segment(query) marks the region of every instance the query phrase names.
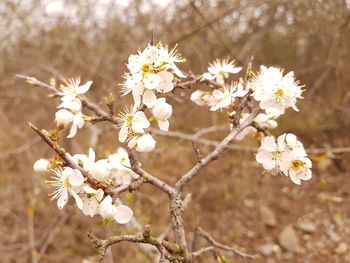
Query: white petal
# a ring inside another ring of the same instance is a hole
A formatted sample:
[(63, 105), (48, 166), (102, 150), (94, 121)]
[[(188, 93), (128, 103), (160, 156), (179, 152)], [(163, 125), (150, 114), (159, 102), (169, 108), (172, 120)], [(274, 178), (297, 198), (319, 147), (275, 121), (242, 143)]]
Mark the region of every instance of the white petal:
[(171, 70), (172, 69), (173, 69), (175, 74), (179, 77), (182, 78), (186, 78), (186, 75), (183, 74), (179, 68), (178, 70), (178, 67), (174, 64), (176, 63), (170, 63)]
[(83, 184), (84, 180), (84, 178), (82, 174), (79, 170), (75, 169), (74, 168), (70, 176), (69, 177), (69, 183), (73, 186), (79, 186)]
[(146, 134), (138, 138), (136, 142), (137, 146), (136, 150), (140, 152), (148, 152), (152, 151), (155, 147), (156, 142), (150, 134)]
[(65, 189), (64, 189), (61, 194), (58, 200), (57, 201), (57, 205), (59, 209), (61, 209), (65, 206), (68, 201), (68, 191)]
[(271, 151), (275, 151), (277, 146), (276, 143), (275, 138), (272, 136), (268, 136), (264, 138), (263, 137), (262, 145), (266, 150)]
[(269, 171), (275, 168), (276, 166), (276, 162), (272, 160), (270, 161), (265, 162), (261, 165), (263, 165), (264, 169)]
[(42, 159), (37, 160), (34, 164), (33, 167), (35, 172), (44, 172), (48, 171), (48, 170), (51, 166), (51, 164), (49, 160), (41, 158)]
[(72, 125), (71, 127), (68, 135), (67, 138), (72, 138), (76, 135), (77, 131), (77, 126), (76, 125)]
[(161, 80), (161, 78), (156, 74), (148, 74), (144, 77), (143, 82), (144, 86), (148, 89), (156, 89), (156, 87), (160, 84)]
[(95, 160), (95, 153), (93, 149), (93, 148), (90, 147), (89, 150), (89, 160), (92, 164)]
[(209, 80), (214, 80), (215, 79), (215, 75), (213, 75), (209, 73), (204, 73), (203, 76), (204, 79)]
[(101, 201), (104, 195), (104, 191), (102, 189), (98, 189), (96, 192), (96, 199), (97, 201)]
[(116, 207), (116, 213), (114, 217), (115, 220), (120, 224), (125, 224), (129, 222), (133, 216), (133, 212), (128, 206), (122, 205), (120, 205)]
[(121, 142), (125, 142), (127, 138), (128, 134), (128, 128), (126, 124), (123, 124), (120, 131), (119, 132), (119, 141)]
[(143, 98), (142, 101), (148, 108), (152, 108), (156, 102), (157, 98), (154, 92), (149, 90), (147, 91), (143, 94)]
[(299, 185), (301, 184), (301, 180), (297, 174), (292, 171), (290, 171), (290, 175), (289, 173), (290, 178), (292, 181), (294, 183), (298, 185)]
[(81, 197), (74, 192), (76, 191), (71, 190), (70, 192), (75, 200), (76, 202), (77, 207), (80, 209), (84, 208), (83, 207), (83, 203)]
[(272, 160), (272, 156), (271, 152), (265, 151), (259, 151), (256, 156), (256, 161), (262, 164), (263, 163), (268, 162), (266, 161), (270, 161)]
[(158, 120), (158, 125), (160, 130), (167, 131), (169, 130), (169, 121), (167, 120), (161, 121), (163, 120)]
[(78, 87), (77, 90), (77, 94), (82, 94), (86, 93), (89, 89), (93, 82), (94, 81), (89, 81), (87, 82), (83, 85)]

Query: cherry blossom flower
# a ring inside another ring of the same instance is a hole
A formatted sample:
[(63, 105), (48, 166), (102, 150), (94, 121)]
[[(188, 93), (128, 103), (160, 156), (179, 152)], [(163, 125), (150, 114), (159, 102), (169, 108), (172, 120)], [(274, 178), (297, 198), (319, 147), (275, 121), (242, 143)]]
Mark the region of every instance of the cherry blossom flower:
[(103, 199), (104, 193), (102, 189), (100, 189), (96, 190), (91, 187), (87, 185), (86, 185), (84, 186), (83, 187), (84, 193), (82, 199), (82, 210), (84, 214), (84, 215), (92, 217), (99, 213), (99, 202)]
[(126, 110), (124, 111), (126, 112), (120, 114), (119, 120), (121, 121), (121, 129), (119, 133), (119, 141), (121, 142), (125, 142), (130, 134), (133, 135), (133, 133), (143, 134), (144, 133), (144, 129), (149, 128), (150, 124), (144, 112), (140, 111), (133, 113), (132, 111)]
[(51, 167), (51, 162), (47, 159), (42, 158), (38, 160), (34, 163), (33, 167), (35, 172), (45, 172), (49, 171), (49, 170)]
[(227, 59), (221, 61), (217, 59), (212, 63), (210, 63), (208, 68), (208, 72), (203, 74), (203, 78), (207, 80), (214, 80), (214, 79), (220, 84), (224, 84), (226, 79), (229, 77), (229, 74), (235, 74), (240, 72), (242, 68), (243, 67), (236, 67), (234, 64), (234, 60), (230, 61)]
[[(134, 110), (141, 104), (141, 97), (144, 93), (143, 99), (143, 103), (149, 108), (153, 107), (156, 99), (156, 92), (164, 93), (173, 90), (174, 86), (173, 81), (174, 75), (167, 70), (173, 70), (176, 75), (180, 77), (186, 77), (177, 67), (174, 63), (183, 62), (184, 60), (175, 48), (169, 51), (167, 47), (160, 44), (156, 46), (150, 45), (144, 49), (144, 51), (139, 51), (137, 55), (132, 55), (129, 57), (127, 66), (130, 72), (124, 75), (125, 81), (122, 88), (122, 95), (125, 95), (132, 91), (135, 103)], [(145, 89), (150, 90), (144, 94)]]
[(257, 162), (263, 165), (264, 169), (269, 170), (267, 171), (275, 172), (279, 170), (279, 167), (285, 159), (285, 143), (282, 137), (280, 136), (276, 142), (275, 138), (272, 136), (267, 136), (262, 139), (261, 146), (256, 156), (256, 158)]
[(307, 181), (305, 180), (309, 180), (312, 178), (312, 174), (311, 170), (312, 166), (311, 160), (305, 156), (301, 157), (293, 156), (293, 154), (291, 154), (291, 155), (288, 159), (288, 161), (286, 161), (282, 164), (281, 169), (286, 176), (289, 176), (293, 183), (300, 185), (302, 180)]
[(283, 114), (286, 108), (292, 107), (297, 112), (296, 102), (298, 98), (302, 98), (302, 89), (295, 80), (293, 72), (290, 72), (284, 76), (282, 70), (274, 67), (269, 67), (261, 66), (260, 72), (256, 78), (252, 82), (252, 87), (254, 91), (252, 94), (255, 100), (259, 101), (260, 108), (266, 110), (267, 113), (273, 114), (277, 116)]
[(266, 170), (276, 172), (274, 173), (281, 172), (288, 177), (296, 184), (301, 184), (302, 179), (303, 181), (312, 179), (312, 174), (311, 170), (312, 164), (306, 153), (302, 143), (298, 140), (294, 134), (288, 133), (289, 134), (284, 134), (278, 137), (277, 144), (273, 136), (266, 137), (262, 140), (262, 144), (257, 155), (256, 156), (256, 160), (263, 165)]
[(69, 167), (64, 167), (66, 168), (54, 170), (55, 176), (51, 176), (52, 180), (46, 182), (52, 185), (57, 189), (52, 193), (51, 200), (57, 199), (57, 204), (59, 209), (61, 209), (65, 206), (68, 201), (69, 194), (71, 194), (74, 198), (78, 207), (82, 210), (82, 200), (76, 192), (76, 188), (80, 186), (84, 183), (84, 178), (80, 171), (76, 169), (73, 169)]
[(81, 81), (79, 77), (75, 79), (71, 78), (72, 79), (65, 80), (65, 84), (60, 86), (60, 90), (57, 94), (61, 96), (63, 101), (67, 101), (72, 100), (76, 98), (76, 96), (86, 93), (90, 88), (93, 82), (89, 81), (82, 85), (80, 85)]
[(99, 207), (99, 214), (104, 218), (112, 218), (116, 220), (119, 224), (125, 224), (129, 222), (133, 216), (133, 212), (128, 206), (124, 205), (119, 205), (117, 206), (113, 205), (111, 196), (107, 195), (100, 204)]
[(171, 105), (167, 103), (165, 98), (158, 98), (154, 106), (151, 111), (152, 111), (153, 116), (155, 117), (158, 123), (159, 128), (164, 131), (168, 131), (169, 129), (169, 123), (168, 119), (171, 117), (172, 113), (172, 107)]

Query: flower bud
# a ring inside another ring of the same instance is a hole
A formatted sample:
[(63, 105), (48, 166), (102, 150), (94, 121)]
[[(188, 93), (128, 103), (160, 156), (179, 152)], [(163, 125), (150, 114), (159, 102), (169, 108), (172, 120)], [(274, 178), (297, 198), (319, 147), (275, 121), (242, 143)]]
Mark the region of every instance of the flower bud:
[(145, 134), (137, 139), (136, 144), (136, 150), (140, 152), (148, 152), (152, 151), (155, 147), (156, 142), (150, 134)]
[(63, 129), (73, 121), (74, 117), (73, 113), (65, 109), (60, 109), (60, 110), (56, 112), (55, 117), (56, 124), (58, 128)]
[(48, 170), (51, 166), (51, 164), (49, 160), (42, 158), (38, 160), (34, 163), (33, 167), (35, 172), (44, 172), (48, 171)]

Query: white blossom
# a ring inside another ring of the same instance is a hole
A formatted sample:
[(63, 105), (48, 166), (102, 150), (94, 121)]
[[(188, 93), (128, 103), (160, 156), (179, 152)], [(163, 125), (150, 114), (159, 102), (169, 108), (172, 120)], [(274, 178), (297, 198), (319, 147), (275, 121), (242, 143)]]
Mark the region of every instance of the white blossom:
[(312, 179), (312, 174), (311, 169), (312, 165), (311, 161), (308, 157), (302, 144), (296, 137), (294, 134), (289, 133), (279, 136), (276, 143), (274, 136), (268, 136), (263, 138), (261, 148), (260, 146), (259, 151), (256, 156), (256, 160), (263, 165), (264, 168), (269, 171), (275, 173), (280, 172), (287, 176), (296, 184), (301, 184), (302, 179), (303, 181)]
[(167, 103), (165, 98), (158, 98), (154, 106), (151, 111), (152, 111), (153, 116), (155, 117), (158, 123), (159, 128), (164, 131), (168, 131), (169, 129), (169, 123), (168, 119), (171, 117), (172, 113), (172, 107), (171, 105)]
[(217, 80), (215, 81), (222, 85), (225, 83), (225, 79), (229, 78), (229, 74), (235, 74), (240, 72), (242, 68), (243, 67), (236, 67), (234, 64), (234, 60), (230, 61), (227, 59), (221, 61), (217, 59), (212, 63), (210, 63), (208, 68), (208, 72), (207, 72), (203, 74), (203, 78), (207, 80)]
[(75, 99), (77, 95), (80, 95), (86, 93), (90, 88), (93, 82), (91, 81), (89, 81), (82, 85), (80, 85), (81, 81), (80, 78), (75, 78), (77, 79), (70, 78), (72, 79), (65, 80), (65, 84), (60, 86), (60, 90), (57, 94), (63, 97), (62, 100), (66, 101)]
[(75, 114), (73, 120), (72, 125), (71, 127), (68, 135), (67, 138), (72, 138), (76, 135), (78, 128), (81, 129), (84, 125), (84, 121), (83, 114), (80, 112), (79, 112)]
[(99, 213), (99, 203), (103, 198), (104, 193), (102, 189), (100, 189), (96, 190), (91, 187), (87, 185), (86, 184), (83, 188), (84, 193), (82, 197), (82, 210), (84, 214), (84, 215), (92, 217)]
[(84, 178), (80, 171), (76, 169), (73, 169), (69, 167), (67, 167), (54, 170), (55, 175), (51, 177), (53, 179), (46, 182), (52, 185), (57, 189), (52, 193), (51, 200), (57, 199), (57, 204), (59, 209), (61, 209), (65, 206), (68, 201), (69, 194), (71, 194), (74, 198), (78, 207), (82, 210), (82, 200), (76, 192), (76, 188), (80, 186), (84, 183)]
[(128, 223), (131, 219), (133, 215), (133, 211), (127, 206), (123, 205), (119, 205), (117, 206), (113, 205), (111, 196), (107, 195), (100, 204), (99, 207), (99, 214), (104, 218), (112, 218), (116, 220), (119, 224), (124, 224)]
[(136, 139), (136, 150), (140, 152), (148, 152), (152, 151), (155, 147), (156, 142), (150, 134), (146, 134), (141, 136)]
[(120, 115), (119, 119), (121, 122), (121, 128), (119, 134), (119, 141), (121, 142), (125, 142), (130, 134), (133, 135), (133, 133), (143, 134), (144, 133), (144, 129), (149, 128), (150, 124), (144, 112), (140, 111), (134, 113), (134, 112), (126, 110), (124, 113), (120, 113)]
[(47, 172), (51, 167), (51, 162), (47, 159), (42, 158), (38, 160), (34, 163), (33, 167), (35, 172)]
[[(135, 109), (140, 105), (142, 95), (143, 97), (143, 103), (149, 108), (153, 107), (156, 97), (156, 92), (164, 93), (165, 92), (170, 92), (174, 87), (173, 80), (174, 76), (172, 72), (168, 72), (171, 70), (179, 77), (185, 77), (185, 75), (177, 68), (176, 63), (185, 61), (177, 51), (176, 47), (169, 51), (167, 47), (166, 47), (161, 44), (156, 45), (158, 46), (148, 45), (142, 52), (138, 50), (138, 54), (132, 55), (129, 57), (127, 66), (130, 72), (124, 75), (125, 81), (122, 90), (122, 94), (125, 95), (132, 91), (135, 104), (134, 109)], [(149, 92), (144, 95), (145, 89), (153, 92), (153, 94)]]
[(252, 87), (254, 91), (252, 94), (255, 100), (259, 101), (260, 108), (265, 110), (267, 113), (272, 114), (277, 116), (283, 114), (287, 108), (292, 107), (296, 111), (298, 111), (296, 104), (298, 98), (301, 98), (302, 90), (301, 88), (295, 80), (293, 72), (290, 72), (284, 76), (282, 70), (274, 67), (270, 67), (260, 66), (260, 72), (256, 78), (252, 82)]
[(282, 137), (280, 136), (276, 142), (275, 138), (272, 136), (267, 136), (262, 139), (261, 146), (256, 156), (256, 158), (257, 162), (263, 165), (264, 169), (274, 172), (276, 169), (278, 172), (280, 166), (285, 159), (285, 143)]
[(70, 111), (65, 109), (59, 109), (55, 114), (55, 118), (56, 126), (61, 129), (63, 129), (69, 125), (69, 124), (73, 122), (74, 118), (74, 114)]

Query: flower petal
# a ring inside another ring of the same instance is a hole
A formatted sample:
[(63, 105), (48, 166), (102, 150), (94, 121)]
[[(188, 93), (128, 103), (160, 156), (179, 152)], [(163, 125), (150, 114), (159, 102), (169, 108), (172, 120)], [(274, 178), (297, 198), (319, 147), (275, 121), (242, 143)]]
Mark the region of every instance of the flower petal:
[(84, 178), (81, 172), (77, 169), (73, 169), (73, 170), (70, 176), (69, 177), (69, 183), (73, 186), (79, 186), (83, 184), (84, 182)]
[(143, 94), (142, 101), (148, 108), (152, 108), (156, 102), (157, 98), (154, 92), (149, 90), (147, 91)]
[(128, 206), (122, 205), (120, 205), (116, 207), (116, 212), (114, 218), (119, 224), (125, 224), (129, 222), (133, 216), (133, 212)]
[(57, 205), (59, 209), (61, 209), (65, 206), (68, 201), (68, 191), (65, 189), (64, 189), (61, 194), (57, 201)]

